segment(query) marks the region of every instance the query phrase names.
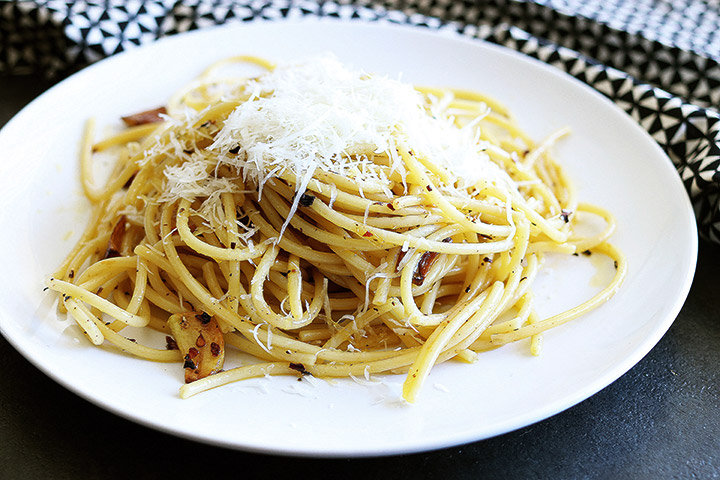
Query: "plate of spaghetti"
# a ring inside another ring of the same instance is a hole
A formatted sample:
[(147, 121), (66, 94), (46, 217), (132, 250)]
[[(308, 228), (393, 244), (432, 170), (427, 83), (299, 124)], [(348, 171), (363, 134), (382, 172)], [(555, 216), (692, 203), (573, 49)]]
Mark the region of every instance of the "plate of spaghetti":
[(139, 423), (200, 441), (247, 450), (301, 455), (356, 456), (413, 452), (487, 438), (539, 421), (587, 398), (625, 373), (655, 345), (679, 312), (693, 277), (697, 246), (694, 217), (687, 195), (669, 159), (638, 125), (598, 93), (550, 67), (499, 47), (411, 27), (334, 21), (308, 20), (221, 27), (176, 36), (102, 61), (58, 84), (17, 115), (0, 133), (0, 150), (5, 158), (1, 183), (12, 207), (2, 212), (3, 224), (14, 226), (2, 241), (7, 253), (0, 320), (3, 335), (39, 369), (88, 400)]

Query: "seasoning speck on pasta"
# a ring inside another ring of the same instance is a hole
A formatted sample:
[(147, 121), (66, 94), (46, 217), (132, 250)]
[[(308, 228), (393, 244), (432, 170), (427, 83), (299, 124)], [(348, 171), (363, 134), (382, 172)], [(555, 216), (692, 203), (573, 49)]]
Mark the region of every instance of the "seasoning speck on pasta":
[[(175, 362), (186, 377), (179, 394), (183, 398), (231, 382), (268, 375), (310, 375), (321, 378), (366, 376), (379, 373), (404, 374), (403, 399), (413, 402), (434, 365), (451, 360), (474, 361), (478, 353), (529, 337), (532, 353), (539, 354), (542, 332), (578, 317), (609, 299), (619, 289), (627, 269), (623, 254), (607, 241), (616, 227), (612, 215), (601, 208), (579, 202), (570, 179), (551, 154), (552, 146), (569, 132), (562, 130), (538, 143), (526, 135), (500, 103), (479, 93), (449, 88), (420, 87), (348, 68), (329, 55), (281, 65), (246, 55), (218, 63), (160, 107), (123, 116), (123, 130), (96, 143), (92, 120), (88, 122), (80, 160), (82, 186), (94, 209), (87, 229), (46, 286), (59, 293), (60, 310), (72, 317), (95, 345), (111, 344), (132, 355), (159, 362)], [(533, 281), (547, 253), (571, 255), (584, 252), (609, 256), (616, 266), (615, 277), (596, 296), (568, 311), (542, 320), (533, 310)], [(222, 76), (224, 66), (238, 61), (266, 70), (252, 79)], [(101, 187), (95, 179), (94, 158), (100, 154), (116, 159), (111, 174)], [(600, 216), (606, 227), (590, 236), (582, 236), (576, 227), (583, 216)], [(160, 331), (157, 348), (134, 341), (128, 332), (138, 328)], [(225, 355), (233, 349), (253, 356), (257, 362), (238, 366)]]

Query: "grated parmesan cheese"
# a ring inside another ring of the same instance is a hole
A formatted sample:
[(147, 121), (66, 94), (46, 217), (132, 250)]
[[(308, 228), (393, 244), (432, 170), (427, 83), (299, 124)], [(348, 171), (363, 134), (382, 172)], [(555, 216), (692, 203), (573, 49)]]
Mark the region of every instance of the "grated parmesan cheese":
[[(308, 179), (316, 168), (343, 173), (352, 168), (364, 175), (372, 175), (372, 169), (357, 168), (359, 163), (369, 163), (368, 159), (359, 154), (370, 152), (386, 155), (392, 159), (394, 168), (402, 171), (395, 148), (401, 143), (474, 183), (482, 175), (496, 177), (499, 170), (486, 156), (473, 128), (458, 129), (451, 119), (427, 109), (423, 97), (410, 85), (385, 77), (348, 69), (332, 56), (321, 56), (301, 62), (284, 65), (250, 83), (251, 100), (241, 104), (232, 112), (211, 147), (222, 155), (223, 161), (232, 164), (259, 184), (263, 183), (268, 172), (281, 168), (290, 170), (300, 179)], [(239, 147), (240, 155), (230, 157), (226, 153)], [(431, 110), (443, 110), (444, 102), (438, 102)]]
[[(398, 153), (398, 147), (404, 147), (455, 174), (456, 185), (443, 185), (446, 189), (462, 188), (482, 180), (510, 185), (509, 178), (487, 155), (474, 124), (459, 129), (445, 111), (448, 99), (433, 99), (429, 102), (411, 85), (385, 77), (348, 69), (330, 55), (279, 66), (274, 70), (247, 83), (245, 93), (250, 97), (231, 112), (208, 148), (217, 156), (214, 168), (207, 160), (193, 155), (184, 163), (166, 169), (167, 187), (162, 200), (211, 196), (213, 192), (233, 192), (232, 182), (220, 180), (214, 176), (219, 166), (227, 165), (233, 168), (244, 181), (251, 180), (262, 195), (262, 187), (269, 178), (288, 172), (296, 177), (296, 192), (304, 192), (316, 169), (349, 176), (359, 183), (369, 181), (384, 185), (389, 182), (384, 171), (375, 167), (370, 155), (382, 155), (388, 158), (391, 169), (405, 178), (406, 172)], [(296, 211), (300, 195), (296, 196), (284, 226)], [(174, 151), (182, 151), (183, 145), (176, 145)]]

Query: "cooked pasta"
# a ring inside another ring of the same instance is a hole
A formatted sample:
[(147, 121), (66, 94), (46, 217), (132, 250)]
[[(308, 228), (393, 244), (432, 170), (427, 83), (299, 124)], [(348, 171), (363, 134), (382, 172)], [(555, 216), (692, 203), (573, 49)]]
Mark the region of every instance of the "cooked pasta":
[[(503, 105), (478, 93), (448, 88), (413, 87), (387, 78), (350, 70), (328, 56), (278, 66), (256, 57), (238, 57), (214, 66), (158, 109), (123, 118), (128, 127), (98, 142), (89, 121), (80, 158), (82, 187), (93, 208), (88, 228), (46, 285), (61, 295), (59, 308), (73, 318), (94, 345), (112, 344), (130, 354), (153, 361), (177, 362), (187, 381), (180, 389), (181, 398), (237, 380), (268, 375), (311, 375), (322, 378), (360, 376), (382, 373), (405, 373), (403, 397), (412, 403), (434, 365), (451, 360), (474, 361), (479, 352), (528, 338), (533, 353), (539, 353), (542, 333), (601, 305), (619, 289), (627, 267), (622, 253), (607, 241), (616, 226), (610, 212), (580, 202), (565, 171), (551, 155), (553, 145), (569, 132), (562, 130), (539, 143), (526, 136)], [(576, 255), (582, 251), (611, 257), (617, 270), (612, 281), (594, 297), (564, 313), (542, 319), (534, 312), (532, 284), (546, 254)], [(167, 335), (167, 347), (141, 345), (124, 332), (130, 327), (154, 329)], [(239, 61), (267, 70), (253, 78), (222, 77), (223, 67)], [(591, 236), (580, 236), (576, 227), (583, 216), (597, 216), (607, 227)], [(96, 182), (95, 160), (98, 155), (112, 156), (115, 165), (102, 187)], [(252, 355), (257, 362), (237, 366), (224, 364), (224, 352), (233, 349)]]

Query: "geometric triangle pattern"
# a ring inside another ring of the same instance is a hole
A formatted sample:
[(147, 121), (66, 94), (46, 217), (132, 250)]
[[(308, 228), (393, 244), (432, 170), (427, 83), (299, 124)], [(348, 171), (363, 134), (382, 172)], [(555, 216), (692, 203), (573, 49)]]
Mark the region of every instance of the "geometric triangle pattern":
[[(492, 25), (505, 24), (514, 26), (534, 36), (559, 46), (566, 47), (607, 66), (623, 71), (643, 82), (660, 88), (693, 104), (707, 107), (720, 105), (720, 37), (717, 33), (720, 28), (720, 10), (716, 1), (698, 0), (668, 0), (661, 2), (654, 0), (494, 0), (463, 0), (466, 10), (472, 8), (479, 11), (476, 22)], [(438, 16), (447, 21), (466, 22), (470, 20), (455, 0), (435, 0), (430, 8), (424, 0), (387, 0), (385, 7), (411, 9), (419, 13)]]
[(433, 29), (449, 29), (522, 52), (567, 72), (607, 96), (647, 130), (672, 160), (692, 200), (701, 236), (720, 243), (720, 116), (717, 110), (720, 101), (720, 11), (713, 2), (705, 0), (472, 0), (115, 0), (95, 1), (37, 0), (17, 2), (0, 2), (0, 75), (42, 72), (57, 79), (102, 58), (170, 35), (224, 23), (315, 16), (418, 25)]

